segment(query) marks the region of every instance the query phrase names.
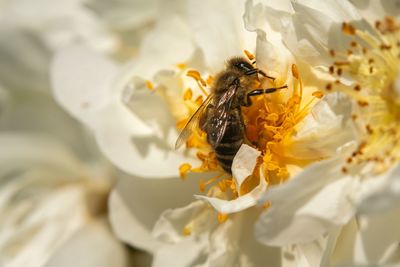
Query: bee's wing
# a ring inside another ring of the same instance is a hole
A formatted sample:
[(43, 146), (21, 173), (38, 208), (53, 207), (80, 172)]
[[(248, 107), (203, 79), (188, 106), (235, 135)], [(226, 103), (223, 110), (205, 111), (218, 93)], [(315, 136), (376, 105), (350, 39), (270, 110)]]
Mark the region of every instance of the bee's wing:
[(214, 146), (218, 146), (222, 139), (225, 133), (229, 120), (230, 113), (233, 100), (238, 88), (238, 84), (232, 84), (228, 89), (221, 97), (218, 102), (216, 106), (216, 111), (215, 113), (217, 117), (217, 127), (214, 127), (212, 131), (216, 131), (209, 133), (215, 136)]
[(214, 96), (214, 94), (209, 94), (207, 98), (206, 99), (196, 111), (189, 120), (178, 137), (176, 142), (175, 145), (175, 149), (177, 149), (183, 145), (193, 132), (196, 127), (198, 127), (199, 120), (206, 109), (207, 107), (210, 103)]

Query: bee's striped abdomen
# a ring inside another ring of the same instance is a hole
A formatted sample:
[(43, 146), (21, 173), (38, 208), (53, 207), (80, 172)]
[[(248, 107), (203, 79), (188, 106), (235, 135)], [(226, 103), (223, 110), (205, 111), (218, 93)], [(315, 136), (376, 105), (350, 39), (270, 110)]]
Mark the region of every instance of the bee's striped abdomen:
[[(226, 129), (224, 134), (219, 144), (215, 145), (215, 133), (211, 130), (207, 132), (207, 137), (208, 141), (214, 149), (218, 161), (221, 166), (226, 172), (231, 173), (231, 168), (233, 160), (236, 154), (240, 147), (243, 143), (244, 137), (244, 126), (240, 112), (240, 109), (234, 109), (229, 112), (229, 117)], [(210, 129), (214, 129), (217, 125), (218, 121), (212, 118), (210, 121)]]

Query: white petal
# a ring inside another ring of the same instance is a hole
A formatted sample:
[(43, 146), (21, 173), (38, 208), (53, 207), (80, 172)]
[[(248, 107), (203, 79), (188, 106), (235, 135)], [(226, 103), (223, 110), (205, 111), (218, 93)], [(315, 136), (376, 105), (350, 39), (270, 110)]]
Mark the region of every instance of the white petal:
[(48, 137), (48, 136), (37, 134), (20, 134), (16, 132), (3, 132), (0, 136), (0, 145), (2, 149), (0, 151), (0, 174), (4, 175), (8, 172), (14, 172), (17, 170), (21, 169), (25, 170), (34, 167), (50, 167), (61, 173), (78, 176), (85, 172), (82, 165), (70, 151), (64, 146), (55, 140)]
[(161, 214), (160, 218), (155, 225), (153, 231), (153, 236), (162, 242), (171, 243), (177, 243), (182, 241), (188, 237), (183, 234), (185, 228), (192, 235), (198, 235), (209, 231), (217, 225), (217, 220), (211, 220), (209, 219), (215, 217), (215, 211), (209, 207), (204, 202), (196, 201), (182, 208), (172, 209), (167, 210)]
[[(125, 104), (122, 94), (130, 91), (126, 87), (133, 74), (131, 69), (126, 69), (117, 74), (117, 67), (105, 59), (81, 47), (72, 47), (61, 52), (55, 59), (52, 75), (56, 98), (68, 111), (93, 129), (100, 147), (105, 154), (116, 166), (129, 173), (155, 178), (160, 177), (175, 177), (178, 173), (179, 164), (189, 161), (185, 155), (172, 149), (177, 136), (176, 132), (170, 118), (168, 109), (159, 103), (159, 98), (147, 92), (147, 94), (129, 93), (132, 97), (141, 98), (142, 104), (135, 99), (129, 103), (132, 107)], [(160, 136), (154, 136), (153, 133), (159, 132), (163, 131)], [(154, 105), (154, 109), (148, 109), (149, 105)], [(159, 111), (159, 113), (149, 114), (149, 112)], [(154, 168), (155, 161), (158, 167)]]
[(51, 74), (51, 78), (55, 97), (58, 102), (75, 117), (91, 127), (95, 127), (100, 119), (98, 112), (112, 101), (111, 88), (118, 69), (113, 63), (102, 57), (90, 50), (83, 47), (76, 46), (64, 49), (56, 55), (52, 65)]
[(174, 179), (145, 179), (137, 177), (122, 177), (112, 192), (109, 201), (109, 215), (113, 230), (120, 239), (131, 245), (153, 253), (160, 244), (150, 234), (153, 227), (161, 214), (164, 210), (179, 207), (185, 205), (193, 200), (193, 194), (198, 191), (198, 179), (194, 177), (189, 177), (185, 182), (178, 178)]
[(263, 266), (267, 262), (272, 266), (279, 266), (281, 259), (281, 252), (279, 248), (266, 247), (257, 242), (253, 234), (253, 230), (254, 222), (259, 214), (258, 209), (248, 209), (248, 210), (235, 214), (231, 215), (227, 221), (219, 225), (210, 237), (210, 253), (203, 267), (212, 266), (212, 267), (225, 266), (233, 266), (237, 267), (242, 266)]
[[(356, 131), (351, 116), (352, 105), (350, 99), (343, 94), (339, 93), (332, 93), (327, 95), (313, 107), (311, 111), (297, 127), (297, 132), (289, 143), (285, 147), (285, 155), (295, 158), (304, 159), (317, 159), (331, 157), (335, 155), (340, 147), (356, 140)], [(333, 136), (336, 138), (331, 138)]]
[(119, 1), (117, 3), (101, 0), (97, 0), (88, 2), (87, 5), (98, 13), (102, 19), (106, 20), (112, 27), (128, 31), (136, 28), (145, 26), (145, 24), (153, 22), (156, 18), (157, 13), (157, 9), (159, 6), (159, 0), (155, 0)]
[(206, 66), (213, 72), (221, 70), (226, 59), (235, 56), (242, 55), (243, 51), (243, 35), (242, 31), (243, 27), (241, 18), (243, 11), (244, 1), (233, 2), (228, 0), (216, 1), (211, 0), (201, 1), (192, 0), (188, 2), (188, 15), (192, 33), (197, 44), (202, 50), (206, 62)]
[(357, 211), (361, 214), (376, 213), (380, 213), (396, 207), (400, 201), (400, 165), (397, 164), (384, 174), (374, 177), (370, 177), (363, 182), (361, 186), (360, 190), (354, 198), (358, 206)]
[(358, 10), (362, 15), (365, 18), (373, 25), (376, 20), (381, 20), (387, 16), (392, 16), (397, 17), (400, 13), (400, 7), (397, 1), (374, 1), (354, 0), (349, 0)]
[[(166, 69), (171, 69), (174, 65), (188, 61), (195, 51), (192, 38), (192, 34), (184, 15), (178, 12), (182, 8), (181, 6), (177, 8), (181, 2), (177, 1), (172, 3), (162, 2), (162, 15), (155, 28), (144, 37), (141, 43), (141, 48), (138, 56), (136, 60), (138, 63), (133, 70), (133, 74), (141, 78), (151, 80), (157, 72)], [(167, 9), (171, 9), (167, 13)]]
[[(271, 76), (286, 77), (287, 71), (294, 61), (293, 57), (286, 47), (282, 43), (280, 31), (280, 20), (287, 20), (289, 15), (284, 12), (276, 10), (270, 7), (267, 7), (260, 3), (254, 6), (252, 1), (247, 1), (246, 6), (246, 11), (244, 15), (244, 21), (247, 29), (257, 33), (256, 48), (257, 66), (265, 71)], [(276, 8), (280, 9), (291, 8), (289, 1), (280, 1)], [(273, 5), (276, 3), (270, 3)]]
[[(168, 132), (168, 136), (164, 138), (147, 134), (154, 131), (142, 121), (129, 112), (127, 108), (119, 104), (114, 104), (106, 109), (100, 114), (102, 119), (101, 124), (96, 132), (96, 139), (102, 151), (115, 165), (128, 173), (148, 178), (176, 178), (179, 174), (179, 166), (186, 162), (197, 164), (196, 159), (189, 158), (181, 151), (177, 151), (172, 147), (177, 137), (176, 130)], [(160, 107), (155, 106), (154, 109), (147, 107), (145, 111), (153, 111)], [(134, 125), (134, 121), (139, 122)], [(141, 104), (146, 105), (146, 103)]]
[[(45, 267), (67, 267), (72, 265), (79, 267), (106, 267), (110, 266), (123, 267), (128, 266), (128, 256), (123, 245), (112, 235), (105, 222), (95, 221), (86, 225), (78, 231), (52, 255), (51, 259), (46, 263)], [(93, 250), (95, 247), (95, 254)]]
[(273, 204), (262, 214), (256, 225), (256, 236), (263, 244), (278, 246), (288, 244), (309, 242), (330, 230), (333, 226), (345, 224), (354, 215), (354, 208), (349, 198), (357, 186), (357, 182), (350, 176), (345, 176), (341, 171), (341, 167), (343, 162), (340, 157), (313, 164), (305, 169), (298, 175), (294, 177), (286, 183), (267, 190), (265, 194), (260, 200), (260, 204), (269, 201)]
[(207, 202), (213, 206), (218, 212), (226, 214), (227, 213), (233, 213), (241, 211), (246, 209), (255, 205), (260, 197), (265, 191), (267, 187), (267, 183), (263, 175), (262, 171), (260, 171), (260, 182), (253, 190), (246, 194), (242, 195), (237, 198), (233, 200), (225, 200), (214, 197), (209, 197), (201, 195), (195, 195), (195, 198)]
[(189, 237), (182, 241), (176, 244), (166, 244), (161, 247), (154, 255), (154, 259), (152, 265), (154, 267), (169, 267), (172, 265), (177, 267), (181, 267), (202, 266), (198, 264), (200, 264), (203, 262), (206, 256), (207, 250), (208, 239), (206, 235), (198, 236)]
[(325, 257), (331, 262), (325, 264), (335, 266), (358, 266), (378, 264), (382, 266), (393, 261), (398, 262), (398, 257), (399, 253), (398, 242), (400, 235), (398, 226), (400, 218), (398, 208), (379, 214), (358, 217), (345, 225), (334, 239), (332, 248)]
[(74, 180), (63, 179), (56, 176), (50, 169), (38, 171), (32, 170), (11, 178), (7, 184), (2, 186), (1, 193), (0, 209), (3, 216), (0, 222), (2, 230), (0, 234), (1, 261), (10, 264), (6, 266), (22, 266), (31, 265), (42, 266), (51, 257), (53, 253), (67, 241), (82, 227), (92, 220), (94, 215), (88, 211), (95, 212), (95, 207), (104, 202), (104, 192), (99, 191), (96, 185), (85, 184), (83, 180), (79, 183)]
[(243, 144), (238, 151), (235, 156), (232, 165), (232, 173), (236, 184), (236, 188), (240, 188), (241, 185), (247, 177), (253, 173), (255, 167), (257, 162), (257, 158), (261, 155), (261, 152), (245, 144)]
[(34, 33), (28, 34), (22, 30), (14, 26), (1, 24), (0, 29), (0, 37), (2, 41), (0, 43), (0, 56), (2, 59), (0, 63), (0, 79), (3, 85), (7, 88), (15, 90), (27, 90), (27, 89), (40, 91), (42, 92), (48, 89), (47, 75), (47, 70), (51, 55), (44, 43), (41, 39), (39, 34)]
[(55, 50), (62, 46), (77, 42), (84, 43), (95, 49), (103, 50), (109, 50), (114, 48), (115, 42), (114, 38), (106, 30), (98, 19), (85, 5), (84, 1), (79, 0), (67, 1), (56, 3), (50, 0), (38, 0), (34, 2), (27, 0), (21, 0), (17, 1), (11, 1), (4, 5), (4, 10), (2, 18), (6, 23), (1, 23), (16, 25), (22, 28), (40, 32), (41, 37), (46, 43), (50, 47)]

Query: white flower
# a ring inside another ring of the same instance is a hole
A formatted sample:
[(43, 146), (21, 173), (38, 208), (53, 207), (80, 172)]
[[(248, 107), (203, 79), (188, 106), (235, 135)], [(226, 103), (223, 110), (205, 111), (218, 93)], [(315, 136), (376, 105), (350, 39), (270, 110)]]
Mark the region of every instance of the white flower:
[[(85, 1), (78, 0), (70, 1), (61, 1), (57, 2), (45, 0), (35, 0), (33, 1), (25, 0), (3, 2), (0, 13), (1, 31), (8, 31), (11, 36), (16, 35), (21, 31), (30, 34), (19, 37), (28, 39), (34, 37), (40, 38), (49, 49), (54, 50), (69, 43), (73, 43), (77, 42), (88, 45), (94, 49), (104, 51), (110, 51), (115, 45), (115, 41), (112, 35), (107, 31), (103, 22), (89, 9), (85, 5)], [(24, 45), (22, 40), (18, 42), (12, 40), (3, 39), (4, 44), (12, 42), (14, 46), (8, 48), (17, 51), (24, 52)], [(42, 44), (37, 43), (38, 46)], [(34, 54), (28, 56), (34, 56)]]
[[(109, 182), (85, 166), (64, 146), (58, 142), (42, 135), (20, 134), (13, 132), (3, 132), (0, 136), (1, 153), (0, 192), (0, 208), (2, 216), (0, 223), (0, 262), (2, 266), (68, 266), (72, 264), (79, 266), (127, 266), (127, 255), (122, 244), (117, 241), (108, 228), (104, 215), (106, 199), (109, 188)], [(93, 254), (93, 248), (98, 252)]]
[[(95, 39), (94, 48), (103, 51), (107, 45), (101, 39), (97, 22), (88, 18), (81, 3), (68, 1), (53, 3), (42, 1), (10, 1), (2, 4), (0, 16), (0, 56), (2, 60), (0, 64), (0, 210), (0, 266), (128, 266), (129, 256), (125, 247), (118, 241), (110, 230), (107, 216), (107, 198), (114, 175), (108, 163), (100, 157), (90, 137), (84, 129), (58, 106), (51, 97), (48, 75), (50, 59), (54, 50), (78, 38), (85, 44)], [(77, 28), (83, 31), (77, 33)]]
[[(263, 215), (257, 229), (266, 235), (265, 242), (270, 243), (270, 237), (285, 235), (293, 241), (292, 228), (294, 233), (300, 233), (294, 228), (299, 222), (288, 217), (289, 226), (273, 227), (274, 213), (285, 213), (292, 217), (295, 209), (300, 216), (304, 212), (317, 218), (315, 228), (322, 223), (326, 223), (324, 219), (327, 212), (322, 210), (332, 211), (338, 207), (345, 208), (357, 215), (350, 221), (351, 216), (341, 216), (328, 222), (339, 226), (345, 224), (337, 240), (333, 241), (334, 250), (332, 264), (366, 264), (399, 262), (395, 255), (399, 253), (398, 242), (400, 238), (396, 226), (399, 222), (397, 215), (400, 196), (398, 188), (399, 180), (399, 110), (397, 83), (399, 68), (399, 25), (398, 21), (399, 9), (399, 1), (291, 1), (285, 8), (277, 7), (271, 4), (261, 5), (271, 15), (266, 17), (282, 34), (282, 38), (289, 50), (306, 62), (315, 66), (314, 71), (320, 81), (325, 81), (323, 87), (328, 91), (339, 91), (351, 97), (353, 104), (351, 116), (357, 128), (356, 146), (350, 149), (344, 158), (320, 164), (324, 175), (324, 181), (336, 181), (331, 184), (346, 183), (345, 187), (335, 196), (336, 202), (334, 206), (325, 206), (323, 202), (330, 193), (326, 184), (321, 185), (314, 181), (308, 181), (316, 187), (320, 186), (314, 199), (321, 202), (310, 202), (295, 205), (293, 210), (288, 210), (290, 200), (286, 201), (281, 197), (297, 189), (294, 179), (290, 189), (290, 182), (281, 187), (266, 193), (265, 199), (269, 197), (279, 204)], [(343, 248), (345, 242), (352, 244)], [(322, 200), (317, 197), (324, 193)], [(324, 214), (314, 214), (320, 210)], [(312, 207), (313, 203), (319, 206)]]
[[(223, 265), (260, 266), (268, 260), (290, 266), (317, 266), (327, 241), (322, 235), (339, 224), (346, 224), (354, 214), (353, 204), (350, 199), (341, 197), (359, 182), (342, 176), (341, 165), (344, 156), (356, 141), (351, 114), (351, 103), (345, 95), (338, 93), (329, 95), (319, 100), (322, 95), (318, 86), (309, 86), (316, 78), (306, 64), (283, 46), (282, 37), (275, 24), (267, 22), (268, 10), (249, 1), (240, 6), (230, 1), (179, 1), (162, 5), (160, 16), (153, 31), (144, 37), (137, 59), (122, 66), (86, 48), (75, 46), (64, 50), (55, 57), (52, 73), (55, 97), (63, 107), (92, 130), (102, 151), (115, 165), (134, 176), (121, 179), (112, 192), (110, 200), (111, 220), (115, 231), (122, 240), (154, 254), (154, 266), (170, 266), (172, 260), (175, 266), (219, 266)], [(253, 107), (243, 111), (249, 131), (248, 137), (258, 149), (243, 145), (232, 166), (233, 180), (223, 176), (214, 179), (203, 173), (192, 174), (187, 171), (221, 171), (203, 136), (190, 138), (187, 146), (203, 150), (195, 156), (192, 149), (189, 153), (172, 149), (177, 137), (176, 123), (181, 126), (201, 103), (201, 87), (209, 86), (212, 79), (230, 57), (242, 55), (244, 49), (255, 52), (258, 67), (277, 79), (273, 81), (262, 80), (266, 85), (278, 87), (286, 84), (289, 88), (271, 95), (254, 99)], [(263, 212), (256, 231), (256, 238), (267, 244), (283, 246), (279, 248), (261, 246), (253, 236), (254, 224)], [(265, 202), (266, 211), (254, 205), (258, 202)], [(207, 189), (206, 196), (196, 189), (198, 182), (202, 191)], [(180, 174), (187, 177), (185, 182), (180, 180)], [(192, 201), (195, 193), (200, 201)], [(329, 178), (320, 179), (325, 173)], [(242, 20), (243, 12), (246, 30)], [(319, 208), (320, 203), (326, 210)], [(187, 253), (182, 254), (183, 247)]]

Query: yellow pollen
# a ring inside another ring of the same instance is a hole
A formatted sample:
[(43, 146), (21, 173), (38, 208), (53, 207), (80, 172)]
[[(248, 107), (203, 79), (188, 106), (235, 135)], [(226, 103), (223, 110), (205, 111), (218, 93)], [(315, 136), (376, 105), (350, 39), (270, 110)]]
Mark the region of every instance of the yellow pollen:
[[(295, 63), (291, 67), (292, 79), (291, 86), (273, 93), (251, 96), (252, 104), (248, 107), (240, 107), (245, 127), (244, 142), (258, 149), (263, 154), (259, 158), (254, 172), (242, 182), (240, 188), (237, 188), (237, 184), (233, 177), (225, 172), (219, 164), (216, 154), (207, 141), (207, 135), (199, 127), (192, 129), (190, 137), (186, 139), (186, 147), (197, 149), (196, 157), (201, 161), (200, 166), (181, 165), (180, 170), (181, 176), (185, 178), (186, 172), (214, 172), (219, 174), (211, 178), (200, 178), (199, 183), (199, 192), (206, 192), (208, 196), (220, 197), (227, 200), (233, 200), (252, 191), (260, 182), (260, 171), (261, 169), (268, 185), (281, 184), (289, 178), (288, 167), (294, 162), (285, 156), (287, 146), (296, 132), (296, 126), (309, 112), (316, 101), (324, 95), (321, 91), (315, 91), (313, 95), (308, 95), (308, 100), (303, 102), (303, 84), (300, 71)], [(203, 103), (205, 97), (199, 96), (195, 100), (192, 89), (186, 89), (183, 94), (184, 104), (188, 110), (188, 116), (178, 122), (178, 126), (185, 125), (191, 116)], [(200, 89), (204, 90), (204, 86), (213, 82), (212, 76), (208, 76), (206, 83), (197, 70), (189, 70), (186, 75), (195, 80)], [(261, 87), (268, 78), (260, 76), (256, 83), (249, 85), (249, 90)], [(278, 77), (273, 81), (267, 80), (275, 87), (281, 87), (282, 83)], [(227, 219), (227, 215), (221, 213), (217, 219), (222, 223)], [(255, 60), (251, 53), (244, 51), (248, 58)], [(308, 163), (304, 162), (303, 166)]]
[(203, 178), (201, 178), (199, 184), (199, 190), (202, 192), (206, 191), (205, 190), (205, 183)]
[(185, 227), (184, 229), (183, 227), (182, 233), (184, 236), (188, 236), (191, 235), (192, 232), (190, 228), (189, 227)]
[(193, 93), (191, 89), (189, 87), (184, 93), (183, 99), (186, 100), (184, 101), (190, 100), (192, 99)]
[(244, 52), (248, 59), (251, 61), (255, 60), (255, 56), (250, 52), (248, 50), (244, 50)]
[(399, 95), (395, 92), (394, 85), (400, 71), (400, 24), (395, 17), (387, 17), (374, 23), (375, 29), (359, 29), (349, 23), (343, 23), (342, 28), (343, 33), (351, 38), (349, 45), (351, 49), (351, 55), (338, 51), (333, 54), (334, 60), (333, 65), (339, 68), (329, 67), (329, 73), (333, 76), (339, 76), (343, 74), (352, 78), (355, 83), (351, 87), (336, 82), (334, 88), (331, 83), (326, 86), (327, 91), (333, 89), (350, 95), (363, 110), (358, 114), (353, 114), (352, 119), (357, 121), (359, 126), (364, 127), (365, 135), (361, 144), (353, 153), (352, 157), (347, 160), (347, 165), (343, 167), (342, 172), (348, 172), (351, 167), (369, 162), (374, 164), (377, 173), (385, 170), (393, 164), (393, 160), (400, 160), (400, 118), (400, 106)]
[(262, 206), (263, 209), (267, 209), (271, 206), (271, 202), (270, 201), (266, 201), (268, 202), (265, 202)]
[(342, 25), (342, 30), (345, 34), (350, 35), (355, 35), (356, 31), (354, 27), (354, 26), (349, 23), (344, 22)]
[(292, 73), (293, 77), (296, 77), (294, 78), (299, 79), (299, 73), (296, 65), (294, 63), (292, 66)]
[(229, 217), (228, 214), (218, 213), (217, 218), (219, 223), (221, 224), (227, 221), (228, 217)]
[(319, 91), (314, 91), (312, 94), (312, 96), (319, 98), (319, 99), (323, 97), (324, 96), (323, 92)]
[(184, 63), (180, 63), (176, 64), (176, 66), (177, 67), (182, 70), (186, 69), (187, 65)]
[(154, 86), (152, 82), (148, 80), (146, 82), (146, 86), (149, 90), (153, 90), (154, 88)]
[(183, 164), (179, 167), (180, 178), (181, 177), (182, 179), (186, 179), (188, 173), (192, 168), (193, 167), (190, 164), (186, 163)]
[(189, 70), (186, 75), (189, 77), (193, 78), (197, 83), (202, 92), (203, 92), (207, 97), (208, 93), (204, 88), (207, 84), (205, 80), (202, 78), (200, 73), (196, 70)]

